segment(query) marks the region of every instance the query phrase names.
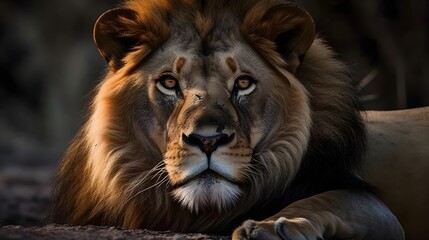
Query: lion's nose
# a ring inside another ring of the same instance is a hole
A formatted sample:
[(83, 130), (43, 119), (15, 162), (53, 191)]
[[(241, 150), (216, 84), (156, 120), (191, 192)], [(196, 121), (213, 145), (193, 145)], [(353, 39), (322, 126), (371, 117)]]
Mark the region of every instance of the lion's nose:
[(182, 138), (185, 143), (192, 146), (198, 146), (209, 158), (213, 152), (220, 146), (225, 145), (231, 142), (235, 135), (234, 133), (230, 135), (224, 134), (220, 134), (212, 136), (203, 136), (196, 134), (189, 134), (191, 135), (187, 136), (184, 134), (182, 134)]

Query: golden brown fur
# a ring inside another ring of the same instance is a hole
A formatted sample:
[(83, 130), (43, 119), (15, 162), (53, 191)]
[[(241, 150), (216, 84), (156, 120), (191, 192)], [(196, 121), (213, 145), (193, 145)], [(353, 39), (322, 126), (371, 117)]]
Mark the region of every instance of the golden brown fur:
[(368, 111), (364, 115), (368, 131), (368, 150), (365, 156), (363, 166), (363, 176), (372, 185), (376, 186), (379, 190), (379, 196), (398, 218), (402, 225), (406, 235), (406, 239), (422, 240), (427, 238), (429, 231), (426, 224), (429, 217), (429, 193), (428, 188), (429, 176), (427, 172), (429, 168), (429, 119), (429, 107), (413, 109), (392, 111)]
[[(87, 120), (69, 148), (59, 169), (53, 212), (54, 221), (75, 224), (94, 224), (162, 230), (228, 233), (246, 219), (263, 220), (280, 211), (292, 203), (331, 190), (346, 189), (362, 192), (362, 196), (368, 196), (367, 186), (356, 174), (365, 141), (365, 132), (359, 112), (359, 102), (351, 86), (344, 65), (334, 59), (333, 53), (323, 42), (315, 37), (313, 20), (306, 12), (284, 1), (178, 1), (132, 0), (103, 15), (96, 24), (94, 36), (98, 48), (110, 65), (109, 72), (97, 89)], [(164, 87), (164, 79), (181, 86), (174, 90)], [(236, 89), (239, 79), (250, 88)], [(209, 140), (221, 145), (210, 148), (204, 145)], [(354, 198), (354, 194), (347, 193), (345, 199)]]

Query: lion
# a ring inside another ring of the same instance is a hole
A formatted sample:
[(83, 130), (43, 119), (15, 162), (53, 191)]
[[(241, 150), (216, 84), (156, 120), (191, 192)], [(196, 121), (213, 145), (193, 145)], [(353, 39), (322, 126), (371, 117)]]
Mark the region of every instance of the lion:
[(128, 0), (118, 7), (103, 13), (94, 26), (94, 39), (100, 53), (108, 63), (108, 72), (95, 91), (87, 117), (61, 162), (54, 194), (52, 217), (56, 223), (107, 225), (131, 229), (143, 228), (154, 230), (231, 234), (233, 239), (404, 239), (404, 233), (398, 220), (362, 178), (359, 171), (365, 152), (366, 132), (359, 99), (351, 83), (346, 66), (335, 58), (333, 51), (316, 35), (314, 22), (309, 14), (298, 6), (287, 1), (273, 0), (260, 1), (252, 0)]

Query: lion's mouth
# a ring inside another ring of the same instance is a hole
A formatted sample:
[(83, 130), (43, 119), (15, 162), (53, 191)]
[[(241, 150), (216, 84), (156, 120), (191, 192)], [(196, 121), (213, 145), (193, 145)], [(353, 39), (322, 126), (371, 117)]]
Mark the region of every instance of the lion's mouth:
[(220, 181), (220, 180), (224, 180), (231, 183), (236, 185), (238, 183), (235, 181), (210, 169), (207, 169), (202, 172), (196, 175), (187, 177), (182, 181), (178, 183), (173, 186), (175, 188), (179, 188), (189, 183), (194, 181), (198, 181), (199, 183), (204, 185), (208, 187)]

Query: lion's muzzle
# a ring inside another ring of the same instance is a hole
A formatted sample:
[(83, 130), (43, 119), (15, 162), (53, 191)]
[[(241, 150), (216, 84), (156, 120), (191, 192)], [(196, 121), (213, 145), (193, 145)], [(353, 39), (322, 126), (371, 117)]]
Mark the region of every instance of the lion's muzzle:
[(168, 172), (173, 188), (172, 195), (184, 206), (193, 211), (197, 211), (201, 208), (210, 206), (222, 211), (236, 203), (241, 193), (239, 185), (244, 179), (245, 173), (251, 158), (252, 151), (246, 137), (236, 129), (229, 115), (212, 109), (209, 112), (206, 107), (205, 111), (193, 114), (187, 118), (186, 124), (182, 125), (180, 129), (180, 138), (176, 144), (170, 143), (168, 150), (165, 155), (166, 168)]

